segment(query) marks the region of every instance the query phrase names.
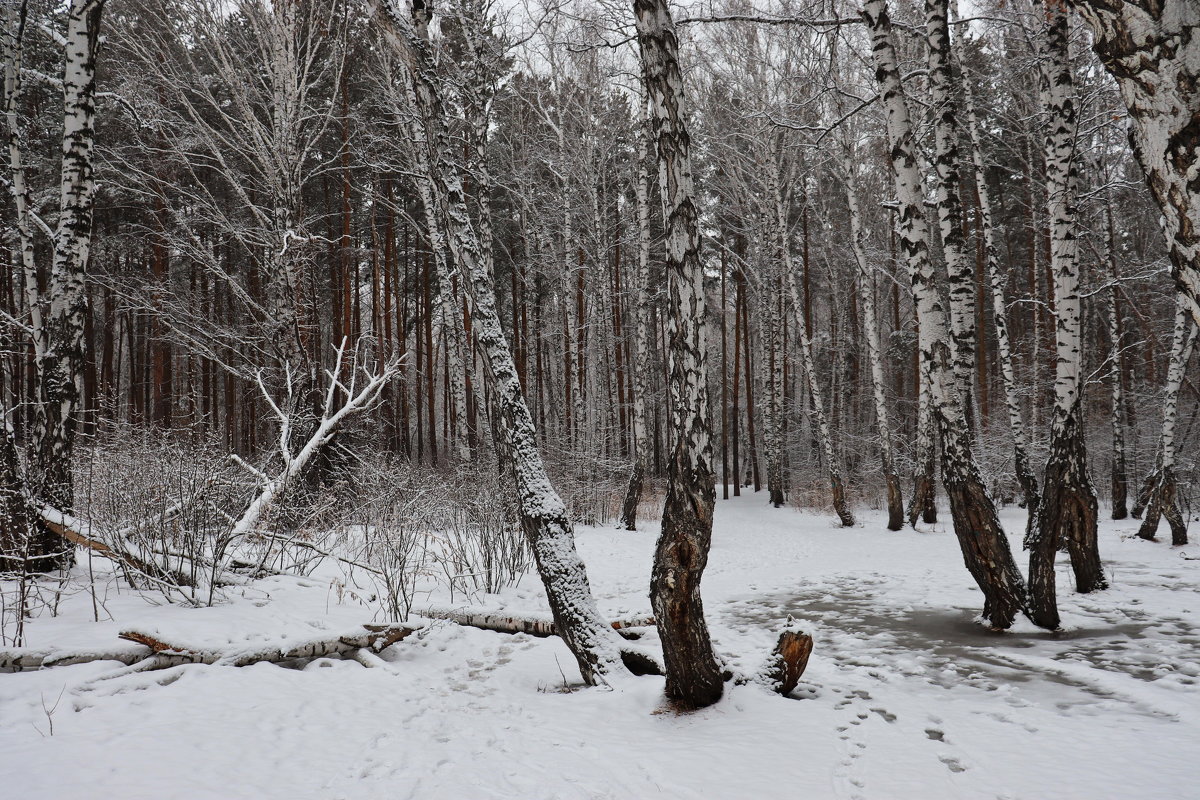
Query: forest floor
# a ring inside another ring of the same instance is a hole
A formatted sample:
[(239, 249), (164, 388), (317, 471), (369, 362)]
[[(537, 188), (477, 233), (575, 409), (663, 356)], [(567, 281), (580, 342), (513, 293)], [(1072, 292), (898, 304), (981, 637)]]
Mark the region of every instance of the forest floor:
[[(815, 651), (800, 686), (786, 699), (754, 686), (731, 687), (719, 705), (690, 715), (669, 712), (662, 699), (662, 678), (641, 678), (615, 691), (579, 688), (577, 668), (562, 642), (440, 624), (383, 652), (388, 668), (368, 669), (356, 662), (322, 659), (299, 671), (266, 664), (240, 668), (194, 665), (97, 681), (117, 667), (111, 661), (0, 676), (0, 785), (5, 796), (65, 800), (77, 798), (388, 798), (457, 799), (741, 798), (994, 799), (1195, 798), (1200, 774), (1200, 562), (1181, 559), (1181, 549), (1132, 538), (1137, 522), (1102, 522), (1101, 545), (1113, 589), (1089, 596), (1074, 595), (1066, 557), (1060, 558), (1059, 584), (1065, 632), (1049, 635), (1023, 622), (1009, 634), (990, 634), (974, 621), (981, 604), (947, 526), (889, 534), (879, 514), (863, 513), (859, 528), (841, 531), (825, 516), (767, 507), (765, 493), (718, 502), (712, 553), (704, 581), (706, 611), (717, 650), (728, 662), (749, 672), (762, 662), (789, 613), (814, 635)], [(196, 642), (340, 630), (371, 619), (375, 609), (360, 594), (326, 573), (310, 577), (265, 579), (233, 592), (227, 602), (203, 610), (160, 605), (108, 583), (96, 623), (90, 592), (64, 598), (57, 617), (37, 619), (29, 628), (29, 646), (111, 646), (118, 631), (134, 626)], [(581, 527), (576, 534), (603, 612), (644, 612), (655, 529), (637, 532)], [(539, 582), (532, 574), (502, 595), (473, 598), (481, 605), (545, 613)], [(1025, 512), (1009, 508), (1002, 514), (1017, 551)]]

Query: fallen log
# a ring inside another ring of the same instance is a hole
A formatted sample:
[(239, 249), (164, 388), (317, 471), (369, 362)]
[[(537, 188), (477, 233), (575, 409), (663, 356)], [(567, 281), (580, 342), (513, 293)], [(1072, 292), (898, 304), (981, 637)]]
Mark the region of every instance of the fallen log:
[(117, 650), (69, 651), (16, 648), (9, 650), (0, 650), (0, 672), (16, 672), (100, 661), (116, 661), (126, 665), (131, 665), (147, 657), (147, 653), (142, 648), (125, 648)]
[(419, 628), (403, 625), (364, 625), (360, 630), (341, 636), (308, 640), (264, 647), (237, 650), (209, 649), (164, 641), (156, 635), (132, 630), (120, 633), (119, 638), (142, 644), (150, 650), (152, 655), (179, 659), (181, 663), (197, 663), (227, 666), (245, 666), (255, 663), (278, 663), (295, 660), (310, 660), (323, 657), (345, 656), (359, 649), (377, 653), (416, 632)]
[(118, 549), (90, 535), (92, 526), (56, 509), (47, 506), (39, 509), (41, 520), (49, 530), (76, 545), (84, 547), (111, 560), (115, 563), (157, 582), (162, 582), (174, 587), (190, 586), (192, 582), (189, 577), (180, 572), (165, 568), (155, 563), (151, 557), (144, 557), (124, 548)]
[(368, 666), (378, 664), (376, 654), (421, 629), (406, 625), (365, 625), (360, 628), (339, 636), (285, 641), (268, 645), (237, 648), (208, 648), (167, 641), (161, 635), (133, 630), (121, 632), (119, 638), (141, 646), (110, 650), (64, 651), (22, 648), (0, 651), (0, 671), (13, 672), (100, 661), (116, 661), (128, 666), (138, 666), (140, 671), (166, 668), (191, 663), (241, 667), (256, 663), (279, 663), (297, 660), (311, 660), (323, 657), (350, 657)]
[[(414, 614), (432, 619), (446, 620), (464, 626), (511, 634), (522, 633), (541, 638), (558, 636), (552, 617), (539, 615), (511, 615), (502, 611), (434, 606), (411, 610)], [(656, 621), (652, 615), (635, 615), (614, 619), (610, 623), (613, 628), (628, 638), (639, 638), (639, 634), (630, 636), (626, 632), (632, 633), (631, 629), (653, 627)]]

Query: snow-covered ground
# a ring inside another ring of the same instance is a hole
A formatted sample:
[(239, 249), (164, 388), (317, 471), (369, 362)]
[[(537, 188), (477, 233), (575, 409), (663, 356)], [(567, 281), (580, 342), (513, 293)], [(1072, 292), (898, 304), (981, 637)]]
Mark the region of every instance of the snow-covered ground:
[[(1183, 560), (1178, 549), (1131, 538), (1136, 524), (1102, 523), (1102, 548), (1114, 589), (1092, 596), (1074, 595), (1064, 557), (1059, 582), (1066, 632), (1054, 636), (1025, 625), (1004, 635), (989, 634), (972, 621), (981, 604), (948, 529), (887, 533), (880, 517), (864, 513), (860, 528), (841, 531), (826, 517), (768, 508), (764, 493), (718, 503), (713, 548), (704, 583), (706, 610), (717, 649), (728, 661), (749, 671), (764, 659), (789, 613), (814, 635), (816, 648), (799, 688), (786, 700), (753, 686), (732, 687), (718, 706), (683, 716), (664, 709), (661, 678), (640, 678), (617, 690), (579, 689), (575, 663), (561, 641), (493, 633), (442, 623), (383, 652), (388, 668), (369, 669), (353, 661), (320, 660), (299, 671), (266, 664), (242, 668), (194, 665), (97, 681), (118, 667), (111, 661), (0, 676), (0, 796), (46, 800), (81, 798), (448, 798), (859, 798), (1194, 799), (1200, 792), (1200, 562)], [(105, 583), (97, 623), (88, 592), (67, 597), (57, 618), (40, 618), (29, 628), (29, 646), (109, 646), (124, 627), (152, 628), (190, 642), (302, 634), (315, 628), (337, 630), (370, 620), (375, 608), (326, 576), (258, 581), (215, 608), (193, 609), (157, 605)], [(580, 528), (577, 537), (604, 612), (644, 611), (655, 533)], [(542, 612), (540, 585), (531, 575), (505, 595), (476, 598), (481, 604)], [(1017, 548), (1024, 512), (1013, 508), (1003, 515)]]

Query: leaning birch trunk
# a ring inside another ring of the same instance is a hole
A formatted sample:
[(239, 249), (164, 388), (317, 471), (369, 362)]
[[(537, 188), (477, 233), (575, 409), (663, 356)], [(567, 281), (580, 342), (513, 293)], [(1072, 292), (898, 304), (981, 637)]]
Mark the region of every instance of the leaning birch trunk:
[(1008, 326), (1007, 302), (1005, 289), (1006, 273), (1000, 259), (992, 215), (990, 190), (987, 181), (987, 167), (970, 83), (965, 78), (962, 82), (964, 93), (964, 104), (972, 148), (972, 157), (987, 268), (997, 345), (997, 352), (1005, 393), (1005, 401), (1014, 448), (1014, 470), (1023, 493), (1028, 517), (1027, 528), (1032, 525), (1039, 503), (1039, 487), (1029, 456), (1024, 422), (1021, 411)]
[(954, 97), (950, 35), (948, 20), (948, 0), (924, 0), (929, 76), (929, 99), (933, 110), (935, 191), (937, 215), (948, 279), (950, 331), (956, 380), (963, 397), (963, 404), (969, 420), (973, 402), (973, 381), (976, 345), (975, 310), (976, 301), (973, 269), (964, 256), (963, 216), (960, 190), (957, 109)]
[(800, 296), (787, 235), (786, 202), (778, 175), (778, 168), (774, 166), (769, 178), (775, 212), (772, 219), (775, 242), (788, 288), (795, 320), (797, 347), (800, 356), (801, 368), (810, 396), (809, 407), (815, 421), (815, 428), (825, 461), (831, 488), (831, 498), (834, 509), (843, 527), (852, 527), (855, 523), (855, 519), (847, 504), (845, 489), (839, 462), (834, 449), (832, 434), (823, 399), (823, 393), (818, 382), (804, 311), (805, 307)]
[(1106, 317), (1111, 351), (1110, 361), (1112, 449), (1111, 486), (1112, 519), (1116, 520), (1125, 519), (1129, 514), (1127, 506), (1128, 484), (1124, 431), (1124, 403), (1122, 381), (1123, 376), (1120, 320), (1118, 303), (1119, 291), (1117, 276), (1113, 218), (1111, 204), (1106, 196), (1106, 210), (1107, 233), (1105, 244), (1105, 260), (1108, 271), (1108, 278), (1112, 283), (1108, 300)]
[(1009, 628), (1025, 603), (1025, 586), (997, 517), (995, 507), (983, 484), (972, 453), (966, 417), (955, 377), (944, 308), (937, 288), (935, 270), (928, 251), (928, 226), (924, 215), (920, 176), (917, 166), (914, 136), (900, 73), (886, 0), (866, 0), (862, 14), (871, 32), (873, 56), (887, 122), (891, 158), (900, 208), (900, 241), (908, 266), (919, 327), (919, 349), (929, 368), (932, 404), (942, 439), (942, 471), (955, 529), (967, 567), (984, 594), (983, 616), (994, 628)]
[(875, 302), (875, 289), (873, 276), (864, 247), (865, 233), (863, 226), (855, 175), (855, 160), (851, 142), (843, 139), (843, 179), (845, 184), (851, 231), (852, 246), (857, 266), (858, 294), (863, 309), (865, 334), (871, 376), (877, 428), (879, 437), (881, 464), (886, 484), (888, 516), (888, 529), (894, 531), (902, 530), (904, 523), (904, 509), (900, 481), (895, 469), (891, 440), (891, 433), (885, 393), (885, 383)]
[[(450, 382), (450, 394), (453, 405), (455, 452), (461, 464), (471, 462), (471, 451), (467, 430), (468, 412), (466, 398), (464, 362), (465, 335), (454, 289), (452, 270), (446, 259), (445, 240), (437, 215), (437, 209), (431, 181), (423, 176), (430, 175), (424, 131), (414, 116), (408, 127), (414, 144), (413, 153), (419, 175), (417, 182), (438, 280), (442, 325), (447, 345), (446, 352)], [(416, 98), (410, 85), (407, 89), (408, 100), (412, 106), (416, 107)]]
[(646, 102), (643, 98), (639, 103), (638, 158), (637, 180), (635, 189), (638, 232), (638, 255), (636, 275), (636, 316), (633, 382), (633, 417), (634, 463), (622, 509), (620, 526), (628, 530), (636, 530), (637, 513), (642, 494), (646, 474), (649, 468), (650, 447), (647, 422), (646, 381), (649, 368), (648, 336), (650, 320), (649, 271), (651, 240), (649, 197), (650, 183), (649, 160), (649, 126), (646, 118)]
[(1200, 4), (1193, 0), (1158, 0), (1151, 2), (1128, 0), (1070, 0), (1093, 30), (1095, 52), (1117, 83), (1133, 123), (1131, 141), (1149, 187), (1163, 215), (1163, 225), (1179, 291), (1183, 293), (1194, 321), (1200, 324), (1200, 184), (1195, 177), (1200, 164), (1200, 35)]
[(600, 615), (591, 592), (586, 569), (575, 548), (572, 526), (564, 504), (547, 477), (537, 446), (533, 420), (524, 399), (511, 351), (505, 338), (497, 309), (492, 275), (488, 274), (470, 218), (449, 135), (441, 88), (428, 35), (431, 11), (423, 2), (413, 5), (411, 19), (401, 12), (396, 0), (372, 0), (372, 6), (388, 39), (407, 64), (425, 134), (430, 179), (451, 251), (472, 288), (474, 330), (493, 386), (498, 449), (507, 452), (515, 475), (521, 524), (533, 552), (560, 637), (574, 655), (586, 684), (605, 683), (622, 672), (621, 640)]
[(1054, 560), (1060, 545), (1065, 542), (1070, 555), (1078, 591), (1084, 593), (1108, 587), (1099, 557), (1097, 542), (1097, 499), (1088, 475), (1084, 439), (1081, 317), (1076, 230), (1077, 150), (1077, 100), (1069, 65), (1067, 10), (1055, 0), (1048, 0), (1043, 50), (1042, 87), (1043, 104), (1048, 116), (1045, 152), (1048, 189), (1048, 215), (1051, 226), (1051, 260), (1057, 316), (1055, 402), (1043, 496), (1034, 526), (1025, 539), (1030, 553), (1029, 592), (1032, 617), (1036, 624), (1052, 629), (1060, 626), (1056, 600)]
[[(66, 57), (63, 82), (64, 104), (59, 220), (55, 232), (42, 357), (37, 361), (38, 389), (30, 468), (33, 493), (42, 501), (69, 512), (74, 500), (72, 459), (78, 415), (82, 401), (86, 343), (85, 330), (87, 299), (85, 279), (91, 245), (95, 182), (93, 172), (95, 129), (95, 71), (100, 22), (106, 0), (72, 0), (67, 10)], [(70, 566), (74, 552), (49, 531), (39, 531), (31, 547), (34, 571)]]
[(1197, 335), (1197, 325), (1188, 318), (1189, 309), (1185, 299), (1181, 294), (1178, 299), (1164, 401), (1163, 422), (1160, 437), (1158, 470), (1152, 478), (1153, 487), (1138, 534), (1143, 539), (1154, 540), (1161, 516), (1165, 516), (1171, 529), (1173, 546), (1187, 544), (1186, 524), (1178, 504), (1177, 479), (1174, 470), (1175, 448), (1175, 432), (1178, 410), (1178, 395)]
[(649, 97), (666, 225), (667, 326), (672, 448), (668, 469), (667, 494), (652, 573), (650, 597), (663, 646), (667, 696), (684, 707), (699, 708), (715, 703), (723, 694), (723, 680), (710, 641), (699, 588), (710, 546), (715, 498), (707, 377), (706, 304), (698, 222), (693, 187), (690, 140), (685, 121), (684, 87), (674, 23), (665, 0), (634, 0), (633, 6), (644, 82)]

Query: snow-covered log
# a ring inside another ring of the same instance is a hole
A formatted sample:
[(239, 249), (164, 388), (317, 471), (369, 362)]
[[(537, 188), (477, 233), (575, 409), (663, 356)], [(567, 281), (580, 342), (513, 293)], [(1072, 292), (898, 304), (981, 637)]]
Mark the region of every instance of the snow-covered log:
[(387, 625), (365, 625), (358, 629), (336, 636), (325, 636), (280, 644), (274, 643), (261, 646), (214, 648), (190, 645), (177, 641), (164, 641), (161, 634), (132, 630), (120, 632), (119, 638), (146, 646), (152, 655), (165, 657), (178, 663), (197, 663), (239, 667), (262, 662), (277, 663), (301, 659), (309, 660), (324, 657), (348, 655), (357, 650), (364, 649), (377, 653), (415, 633), (421, 628), (400, 624)]
[[(434, 606), (422, 608), (413, 608), (412, 613), (418, 616), (449, 621), (459, 625), (497, 632), (517, 634), (522, 633), (543, 638), (557, 636), (558, 632), (552, 617), (526, 614), (516, 615), (491, 610)], [(651, 614), (622, 617), (610, 620), (611, 628), (620, 631), (655, 626), (655, 619)]]

